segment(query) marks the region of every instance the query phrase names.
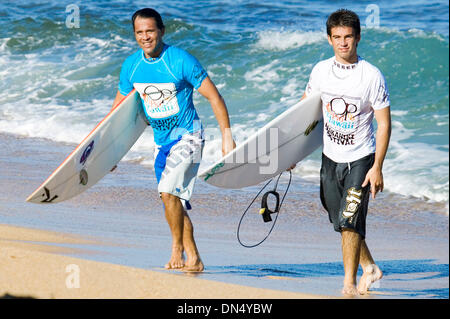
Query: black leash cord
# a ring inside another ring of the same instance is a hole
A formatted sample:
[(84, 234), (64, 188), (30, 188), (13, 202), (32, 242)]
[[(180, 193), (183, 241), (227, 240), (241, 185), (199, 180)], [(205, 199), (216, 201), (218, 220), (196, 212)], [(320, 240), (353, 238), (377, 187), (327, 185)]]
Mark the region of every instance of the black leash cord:
[[(246, 214), (252, 205), (264, 189), (271, 183), (273, 179), (269, 180), (257, 194), (250, 204), (246, 209), (240, 219), (237, 230), (237, 237), (238, 241), (241, 245), (242, 246), (248, 248), (253, 248), (260, 245), (261, 244), (269, 237), (277, 221), (280, 210), (290, 186), (292, 177), (292, 173), (293, 172), (289, 171), (289, 181), (286, 189), (283, 195), (282, 199), (278, 208), (276, 211), (276, 216), (271, 228), (270, 229), (267, 235), (259, 242), (253, 245), (247, 245), (241, 242), (239, 234), (240, 234), (240, 227), (243, 219)], [(278, 176), (275, 186), (273, 190), (273, 192), (275, 192), (278, 185), (279, 180), (283, 172)]]

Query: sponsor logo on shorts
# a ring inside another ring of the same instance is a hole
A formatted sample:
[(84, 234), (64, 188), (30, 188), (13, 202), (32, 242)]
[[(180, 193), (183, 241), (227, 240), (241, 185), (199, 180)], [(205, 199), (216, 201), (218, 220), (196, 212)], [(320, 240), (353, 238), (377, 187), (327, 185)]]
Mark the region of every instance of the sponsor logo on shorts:
[(361, 200), (362, 190), (357, 190), (353, 187), (349, 189), (348, 188), (346, 200), (347, 202), (345, 210), (344, 209), (343, 216), (346, 218), (351, 218), (358, 210)]
[[(167, 178), (169, 180), (173, 177), (170, 177), (171, 173), (180, 174), (186, 178), (190, 174), (189, 172), (193, 170), (197, 170), (199, 164), (201, 160), (201, 156), (203, 144), (203, 140), (191, 138), (186, 134), (183, 138), (170, 149), (170, 152), (166, 159), (166, 163), (163, 171), (161, 177), (160, 183), (165, 183)], [(185, 187), (181, 186), (176, 186), (180, 189), (176, 192), (182, 193)]]

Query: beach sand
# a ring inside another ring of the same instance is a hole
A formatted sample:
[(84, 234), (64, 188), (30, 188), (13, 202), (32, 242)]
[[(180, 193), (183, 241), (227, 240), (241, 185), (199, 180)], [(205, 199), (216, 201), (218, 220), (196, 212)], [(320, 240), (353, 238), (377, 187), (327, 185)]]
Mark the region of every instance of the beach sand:
[[(156, 189), (156, 182), (152, 169), (135, 163), (121, 162), (115, 172), (108, 175), (95, 186), (75, 198), (59, 204), (38, 205), (25, 202), (25, 198), (50, 174), (71, 151), (74, 146), (40, 139), (30, 139), (0, 134), (0, 263), (0, 295), (27, 296), (38, 298), (259, 298), (341, 298), (343, 271), (339, 234), (333, 231), (318, 197), (318, 186), (295, 177), (273, 232), (266, 242), (255, 248), (250, 249), (240, 246), (236, 239), (237, 226), (244, 210), (260, 187), (254, 187), (243, 190), (222, 190), (198, 181), (192, 203), (194, 209), (190, 214), (194, 226), (197, 243), (206, 271), (195, 275), (161, 269), (170, 257), (170, 233)], [(372, 299), (387, 298), (421, 298), (444, 299), (449, 298), (448, 233), (448, 207), (444, 204), (403, 197), (385, 192), (371, 202), (367, 230), (367, 242), (375, 259), (384, 273), (384, 277), (366, 298)], [(257, 213), (249, 213), (242, 222), (241, 238), (244, 242), (255, 243), (264, 237), (270, 226), (264, 224)], [(281, 192), (286, 184), (284, 180), (280, 185)]]
[(18, 297), (43, 298), (179, 298), (197, 299), (220, 298), (261, 298), (265, 299), (282, 298), (317, 298), (321, 296), (247, 287), (195, 278), (195, 275), (169, 274), (113, 264), (98, 262), (63, 256), (57, 253), (68, 252), (63, 248), (46, 244), (80, 243), (89, 244), (86, 240), (74, 236), (40, 230), (0, 225), (0, 296), (8, 295)]

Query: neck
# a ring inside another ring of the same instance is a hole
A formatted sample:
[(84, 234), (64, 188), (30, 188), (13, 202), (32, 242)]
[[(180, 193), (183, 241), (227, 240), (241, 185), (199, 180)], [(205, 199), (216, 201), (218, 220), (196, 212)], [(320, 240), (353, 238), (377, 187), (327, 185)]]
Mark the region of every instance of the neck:
[(336, 54), (335, 59), (338, 63), (345, 64), (353, 64), (358, 62), (358, 56), (356, 53), (355, 55), (347, 59), (343, 59), (343, 58), (337, 56)]
[(161, 54), (163, 50), (164, 46), (164, 44), (162, 41), (155, 49), (154, 51), (149, 54), (147, 54), (144, 50), (144, 54), (147, 59), (154, 59), (158, 58)]

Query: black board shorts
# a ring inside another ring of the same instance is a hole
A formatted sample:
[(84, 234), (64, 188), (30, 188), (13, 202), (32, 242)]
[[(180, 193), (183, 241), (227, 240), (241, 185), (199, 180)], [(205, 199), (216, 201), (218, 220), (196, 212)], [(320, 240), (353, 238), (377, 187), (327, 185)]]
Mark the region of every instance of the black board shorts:
[(361, 186), (365, 179), (368, 170), (374, 165), (375, 154), (368, 155), (356, 161), (347, 163), (336, 163), (322, 153), (322, 164), (320, 174), (320, 197), (323, 206), (328, 213), (329, 219), (337, 232), (341, 232), (343, 228), (353, 229), (361, 235), (364, 240), (366, 233), (366, 219), (368, 207), (370, 184), (363, 188)]

